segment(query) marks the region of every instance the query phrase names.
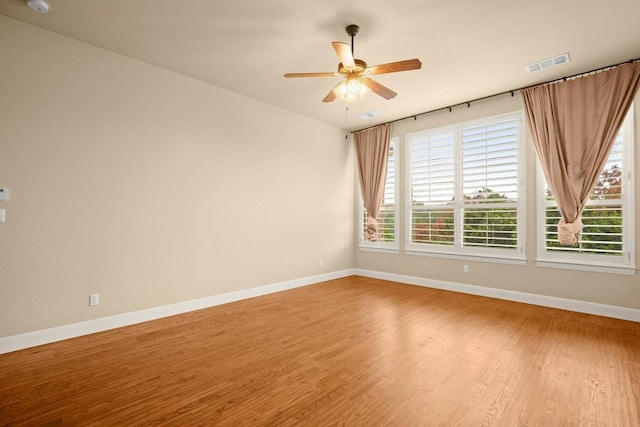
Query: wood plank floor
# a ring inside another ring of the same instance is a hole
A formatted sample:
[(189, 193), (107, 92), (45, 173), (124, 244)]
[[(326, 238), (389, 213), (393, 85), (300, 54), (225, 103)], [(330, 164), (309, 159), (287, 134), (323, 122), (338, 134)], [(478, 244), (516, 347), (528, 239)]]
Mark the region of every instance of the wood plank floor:
[(509, 426), (640, 426), (640, 323), (629, 322), (359, 277), (350, 277), (21, 351), (0, 355), (0, 425), (230, 425), (286, 425)]

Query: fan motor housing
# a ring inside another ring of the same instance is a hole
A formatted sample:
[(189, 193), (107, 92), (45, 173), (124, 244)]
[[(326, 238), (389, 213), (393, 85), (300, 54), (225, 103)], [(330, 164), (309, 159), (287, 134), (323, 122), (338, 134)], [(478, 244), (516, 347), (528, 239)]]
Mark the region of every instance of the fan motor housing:
[(361, 73), (365, 71), (367, 67), (367, 63), (364, 61), (360, 59), (354, 59), (355, 65), (355, 67), (346, 67), (341, 63), (338, 64), (338, 72), (342, 74), (357, 73)]

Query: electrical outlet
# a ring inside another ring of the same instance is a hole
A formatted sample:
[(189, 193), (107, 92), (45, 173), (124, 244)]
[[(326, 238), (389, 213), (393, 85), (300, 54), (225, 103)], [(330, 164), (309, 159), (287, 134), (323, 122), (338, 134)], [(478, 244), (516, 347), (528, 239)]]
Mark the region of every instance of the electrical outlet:
[(467, 265), (463, 265), (463, 273), (469, 273), (469, 266)]
[(0, 209), (0, 223), (4, 223), (5, 221), (5, 209)]
[(99, 305), (99, 294), (95, 293), (96, 294), (90, 294), (90, 306), (95, 306)]
[(319, 267), (323, 267), (324, 265), (324, 263), (322, 259), (320, 259), (319, 262)]

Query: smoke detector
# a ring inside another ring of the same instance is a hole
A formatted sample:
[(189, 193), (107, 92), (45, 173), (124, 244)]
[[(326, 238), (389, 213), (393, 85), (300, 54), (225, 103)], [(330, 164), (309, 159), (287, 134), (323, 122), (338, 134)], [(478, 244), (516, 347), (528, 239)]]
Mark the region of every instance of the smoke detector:
[(359, 115), (357, 117), (364, 120), (373, 118), (379, 115), (380, 113), (381, 112), (377, 110), (373, 110)]
[(44, 0), (27, 0), (27, 5), (32, 9), (40, 13), (48, 13), (48, 12), (50, 8), (49, 4)]

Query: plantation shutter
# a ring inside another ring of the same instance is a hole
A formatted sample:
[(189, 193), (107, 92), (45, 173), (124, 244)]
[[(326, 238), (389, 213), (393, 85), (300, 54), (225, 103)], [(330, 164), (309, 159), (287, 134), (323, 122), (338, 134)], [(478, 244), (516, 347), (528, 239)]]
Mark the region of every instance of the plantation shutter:
[[(396, 159), (398, 138), (391, 138), (389, 146), (389, 151), (387, 159), (387, 169), (382, 202), (378, 211), (377, 220), (378, 221), (377, 234), (374, 242), (396, 242), (396, 190), (395, 186), (396, 180)], [(365, 207), (361, 218), (362, 224), (362, 230), (366, 230), (368, 223), (368, 215)], [(365, 236), (363, 231), (363, 238), (366, 240)]]
[(463, 246), (477, 246), (507, 248), (517, 248), (518, 180), (518, 135), (519, 118), (510, 117), (493, 122), (465, 127), (461, 129), (461, 152), (463, 207)]
[(546, 252), (606, 255), (621, 257), (625, 254), (625, 235), (624, 224), (627, 220), (624, 214), (625, 199), (628, 195), (623, 186), (625, 171), (625, 160), (623, 156), (623, 145), (626, 134), (626, 128), (631, 120), (627, 117), (616, 137), (613, 147), (603, 170), (588, 200), (582, 213), (583, 228), (580, 241), (571, 246), (561, 245), (558, 239), (556, 225), (562, 217), (547, 183), (545, 181), (545, 248)]
[(450, 245), (454, 245), (454, 211), (455, 177), (455, 144), (454, 133), (450, 131), (421, 135), (411, 139), (409, 148), (410, 154), (409, 166), (411, 201), (411, 243), (430, 243)]

